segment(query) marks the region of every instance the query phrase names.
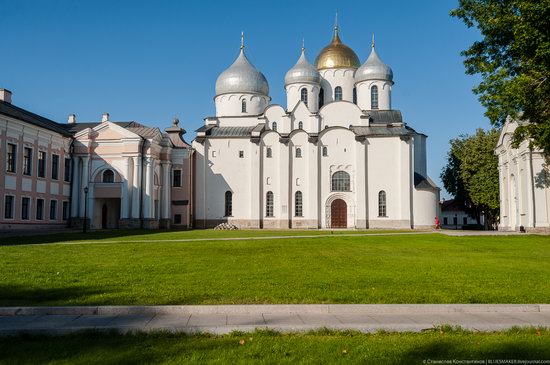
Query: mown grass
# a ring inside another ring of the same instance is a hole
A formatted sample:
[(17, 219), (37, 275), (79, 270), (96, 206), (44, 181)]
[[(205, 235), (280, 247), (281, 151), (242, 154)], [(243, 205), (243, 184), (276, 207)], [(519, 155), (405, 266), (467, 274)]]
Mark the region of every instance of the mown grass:
[(80, 231), (73, 230), (61, 233), (46, 233), (41, 235), (25, 234), (19, 236), (15, 235), (11, 235), (0, 240), (0, 245), (38, 244), (53, 243), (94, 242), (98, 241), (113, 242), (157, 241), (170, 240), (205, 239), (246, 237), (314, 236), (327, 235), (348, 235), (359, 234), (357, 235), (388, 233), (412, 233), (415, 231), (409, 230), (292, 230), (237, 230), (233, 231), (223, 230), (187, 230), (173, 231), (175, 230), (161, 231), (141, 230), (101, 230), (89, 231), (85, 234)]
[(272, 332), (238, 333), (223, 336), (171, 334), (166, 333), (125, 335), (89, 333), (61, 337), (23, 336), (0, 338), (0, 363), (11, 364), (99, 364), (155, 364), (206, 363), (233, 364), (248, 363), (293, 364), (297, 363), (316, 364), (348, 363), (353, 364), (420, 364), (436, 360), (539, 360), (550, 359), (550, 332), (543, 329), (514, 329), (506, 332), (484, 333), (475, 333), (444, 328), (428, 333), (386, 333), (364, 334), (353, 332), (337, 332), (323, 331), (301, 334), (280, 334)]
[[(124, 305), (201, 304), (302, 303), (550, 303), (550, 239), (545, 236), (451, 237), (435, 234), (422, 235), (335, 237), (241, 241), (165, 242), (155, 240), (138, 243), (132, 241), (135, 236), (119, 237), (125, 243), (101, 243), (66, 245), (0, 246), (0, 306), (29, 305)], [(170, 232), (171, 237), (180, 237), (178, 233)]]

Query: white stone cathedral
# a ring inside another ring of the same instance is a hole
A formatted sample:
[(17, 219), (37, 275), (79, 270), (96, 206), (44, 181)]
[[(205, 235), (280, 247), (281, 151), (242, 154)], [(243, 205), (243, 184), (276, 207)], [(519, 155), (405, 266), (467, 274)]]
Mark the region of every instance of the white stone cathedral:
[(246, 57), (243, 43), (236, 61), (217, 78), (215, 92), (216, 116), (205, 118), (205, 125), (198, 130), (193, 146), (196, 151), (195, 174), (195, 226), (210, 227), (226, 221), (242, 228), (420, 228), (433, 227), (438, 207), (439, 189), (427, 175), (426, 156), (426, 136), (404, 124), (400, 110), (391, 109), (391, 92), (393, 85), (393, 72), (377, 55), (373, 42), (370, 55), (362, 66), (354, 51), (342, 42), (336, 25), (331, 43), (318, 54), (314, 66), (308, 62), (303, 48), (298, 61), (285, 75), (286, 107), (270, 104), (269, 87), (265, 76), (254, 67)]

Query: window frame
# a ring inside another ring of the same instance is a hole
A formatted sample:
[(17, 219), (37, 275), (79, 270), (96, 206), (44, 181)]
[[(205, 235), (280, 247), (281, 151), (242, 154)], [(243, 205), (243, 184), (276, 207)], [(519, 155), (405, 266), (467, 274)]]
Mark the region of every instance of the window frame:
[(334, 90), (334, 101), (342, 101), (343, 99), (343, 91), (341, 86), (336, 86)]
[[(57, 219), (57, 208), (58, 210), (57, 202), (59, 202), (55, 199), (51, 199), (53, 200), (50, 200), (49, 213), (49, 220), (54, 221), (58, 220)], [(53, 218), (51, 217), (53, 216)], [(53, 215), (52, 214), (53, 212)]]
[(8, 142), (6, 146), (7, 151), (6, 152), (6, 172), (9, 173), (16, 173), (17, 171), (17, 144)]
[(298, 123), (298, 128), (299, 130), (303, 130), (303, 123), (304, 122), (300, 121)]
[(376, 110), (379, 109), (379, 96), (378, 87), (377, 85), (373, 85), (372, 87), (371, 85), (371, 108), (372, 110)]
[(182, 186), (182, 170), (180, 169), (173, 169), (172, 172), (172, 187), (177, 188), (183, 187)]
[(232, 210), (233, 206), (232, 202), (233, 194), (230, 190), (229, 190), (224, 193), (224, 217), (232, 217)]
[(59, 164), (60, 156), (57, 154), (52, 154), (52, 158), (51, 175), (51, 179), (54, 180), (58, 180), (59, 174)]
[(294, 212), (294, 216), (297, 217), (303, 217), (303, 193), (300, 191), (296, 191), (295, 193)]
[(268, 217), (274, 217), (274, 195), (272, 191), (268, 191), (266, 194), (266, 209), (265, 216)]
[[(24, 146), (23, 149), (23, 175), (28, 176), (32, 176), (33, 148)], [(30, 155), (26, 155), (28, 151), (30, 151)]]
[(247, 103), (246, 99), (242, 99), (241, 102), (241, 112), (243, 113), (247, 113)]
[(272, 158), (272, 149), (271, 147), (267, 147), (266, 150), (266, 158)]
[(47, 161), (47, 152), (40, 150), (38, 152), (37, 173), (37, 177), (40, 178), (46, 178), (47, 169), (46, 165)]
[[(13, 220), (15, 215), (15, 195), (11, 194), (8, 194), (4, 195), (4, 219), (7, 220)], [(8, 204), (8, 199), (10, 202), (10, 210), (6, 209)]]
[(331, 177), (331, 191), (348, 192), (352, 191), (351, 190), (351, 177), (349, 173), (345, 171), (340, 170), (335, 172), (334, 172)]
[(322, 157), (328, 157), (328, 148), (327, 146), (323, 146), (322, 149)]
[(301, 147), (296, 147), (295, 152), (295, 158), (302, 158), (302, 151)]
[(277, 132), (277, 122), (272, 122), (271, 128), (273, 132), (274, 131)]
[(64, 200), (63, 202), (62, 200), (62, 219), (63, 221), (67, 221), (69, 218), (69, 202)]
[(71, 158), (69, 158), (65, 157), (64, 162), (64, 182), (70, 182), (71, 180), (71, 167), (72, 165)]
[(387, 212), (387, 194), (385, 190), (381, 190), (378, 194), (378, 217), (388, 217)]
[(300, 99), (306, 106), (307, 108), (308, 104), (308, 91), (306, 87), (302, 87), (300, 91)]
[[(40, 221), (44, 220), (44, 214), (45, 200), (42, 198), (36, 198), (36, 210), (35, 219)], [(41, 200), (41, 204), (37, 203)], [(40, 206), (40, 210), (39, 209)], [(39, 214), (40, 211), (40, 215)]]
[[(109, 168), (107, 169), (105, 169), (102, 173), (102, 177), (101, 182), (104, 183), (114, 183), (115, 181), (115, 174), (113, 170)], [(108, 176), (107, 176), (107, 173), (113, 174)]]
[(21, 216), (21, 220), (30, 220), (31, 206), (31, 198), (27, 196), (22, 196), (21, 199), (21, 210), (20, 214)]

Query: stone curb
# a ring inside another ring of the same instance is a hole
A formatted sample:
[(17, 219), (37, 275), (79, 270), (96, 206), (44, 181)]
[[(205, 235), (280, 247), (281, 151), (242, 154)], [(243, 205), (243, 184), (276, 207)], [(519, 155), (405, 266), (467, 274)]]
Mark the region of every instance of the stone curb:
[(331, 314), (351, 313), (372, 314), (422, 314), (445, 313), (515, 313), (538, 312), (550, 313), (550, 304), (314, 304), (310, 305), (294, 304), (282, 305), (178, 305), (156, 306), (79, 306), (69, 307), (65, 306), (51, 307), (0, 307), (0, 316), (61, 315), (95, 315), (112, 316), (135, 315), (173, 315), (196, 314)]

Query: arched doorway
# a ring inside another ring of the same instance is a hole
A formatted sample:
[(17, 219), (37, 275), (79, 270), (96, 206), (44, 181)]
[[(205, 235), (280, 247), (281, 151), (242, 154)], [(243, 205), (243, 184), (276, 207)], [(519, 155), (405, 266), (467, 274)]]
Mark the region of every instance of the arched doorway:
[(102, 208), (101, 225), (102, 229), (104, 229), (108, 228), (108, 209), (107, 204), (103, 204)]
[(331, 205), (331, 228), (347, 228), (347, 205), (345, 201), (341, 199), (335, 199)]

